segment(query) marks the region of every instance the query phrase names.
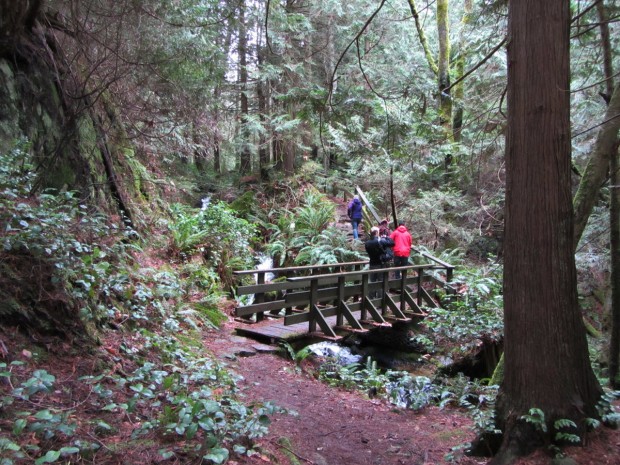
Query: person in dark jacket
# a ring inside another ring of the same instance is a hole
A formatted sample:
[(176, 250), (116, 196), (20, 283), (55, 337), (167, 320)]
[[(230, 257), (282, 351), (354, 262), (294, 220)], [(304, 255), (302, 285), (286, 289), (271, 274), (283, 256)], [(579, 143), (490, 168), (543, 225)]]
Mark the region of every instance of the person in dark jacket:
[[(397, 229), (391, 233), (390, 237), (394, 242), (394, 267), (409, 265), (408, 260), (410, 255), (412, 243), (412, 238), (405, 225), (401, 220)], [(396, 271), (396, 278), (400, 279), (400, 272)]]
[[(383, 264), (381, 258), (384, 253), (384, 249), (379, 236), (379, 227), (372, 227), (370, 231), (370, 239), (365, 242), (365, 248), (369, 258), (369, 268), (370, 270), (382, 268)], [(371, 273), (369, 280), (371, 282), (378, 282), (381, 278), (381, 273)], [(380, 297), (380, 292), (375, 291), (370, 293), (370, 297), (373, 298)]]
[(362, 204), (360, 200), (358, 195), (354, 195), (353, 200), (349, 203), (348, 208), (348, 215), (351, 221), (354, 241), (359, 238), (358, 228), (362, 220)]
[(379, 237), (386, 237), (390, 236), (391, 232), (387, 219), (383, 219), (379, 224)]

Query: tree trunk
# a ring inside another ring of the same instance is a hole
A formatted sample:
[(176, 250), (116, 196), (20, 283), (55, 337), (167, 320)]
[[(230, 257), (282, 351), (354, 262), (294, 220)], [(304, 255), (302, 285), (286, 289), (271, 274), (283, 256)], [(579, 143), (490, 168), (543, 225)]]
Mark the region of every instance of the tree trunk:
[[(462, 78), (465, 72), (465, 67), (467, 52), (467, 46), (465, 36), (465, 29), (470, 23), (473, 6), (473, 0), (465, 0), (463, 15), (461, 21), (461, 30), (459, 36), (459, 54), (456, 63), (456, 75), (455, 77), (457, 81)], [(455, 142), (460, 142), (462, 138), (463, 112), (464, 82), (460, 81), (455, 85), (453, 94), (456, 104), (456, 108), (454, 112), (452, 128), (453, 138)]]
[[(334, 83), (330, 82), (331, 74), (336, 62), (335, 47), (336, 26), (333, 16), (329, 15), (325, 32), (326, 36), (326, 48), (324, 56), (323, 71), (325, 78), (323, 84), (326, 89), (333, 87), (333, 91), (335, 92), (337, 88), (337, 79)], [(326, 172), (335, 162), (335, 156), (334, 151), (330, 149), (329, 141), (323, 147), (322, 153), (323, 157), (323, 167)], [(320, 116), (321, 126), (323, 125), (323, 121), (327, 115), (327, 106), (323, 105), (320, 110)]]
[(610, 99), (614, 89), (613, 80), (614, 73), (613, 72), (613, 68), (612, 49), (611, 44), (607, 10), (604, 1), (602, 0), (596, 2), (597, 11), (599, 19), (599, 27), (601, 35), (601, 43), (603, 54), (603, 58), (604, 74), (606, 78), (605, 84), (606, 88), (607, 98)]
[(617, 148), (618, 134), (620, 127), (620, 120), (617, 116), (620, 112), (620, 85), (617, 85), (614, 91), (603, 119), (603, 123), (597, 136), (594, 149), (586, 167), (574, 199), (575, 224), (573, 245), (576, 250), (593, 208), (600, 189), (606, 179), (609, 166), (610, 158)]
[(247, 65), (247, 36), (245, 20), (245, 0), (239, 1), (239, 34), (238, 45), (239, 69), (240, 102), (241, 124), (240, 132), (241, 138), (241, 144), (239, 174), (248, 174), (251, 170), (251, 153), (249, 147), (249, 137), (247, 128), (249, 113), (249, 107), (247, 91), (248, 78)]
[(438, 67), (434, 59), (429, 45), (423, 29), (419, 20), (419, 16), (416, 5), (414, 0), (408, 0), (409, 7), (415, 22), (416, 28), (420, 42), (423, 48), (426, 58), (430, 68), (436, 76), (439, 72)]
[(611, 287), (612, 298), (611, 299), (611, 310), (612, 316), (610, 336), (609, 359), (609, 384), (612, 389), (620, 389), (620, 375), (619, 371), (620, 359), (620, 189), (618, 185), (620, 178), (618, 171), (620, 164), (618, 148), (611, 156), (610, 171), (611, 192), (610, 223)]
[[(261, 181), (268, 181), (268, 173), (267, 169), (269, 164), (269, 146), (265, 136), (265, 133), (267, 129), (267, 100), (266, 93), (267, 81), (258, 81), (256, 85), (257, 93), (257, 98), (259, 118), (264, 131), (259, 134), (259, 146), (258, 150), (259, 154), (259, 170)], [(258, 63), (259, 69), (264, 65), (264, 61), (263, 57), (266, 52), (264, 48), (261, 48), (258, 53)]]
[[(453, 142), (452, 123), (452, 98), (450, 94), (450, 51), (451, 47), (449, 35), (449, 24), (448, 19), (449, 0), (437, 0), (437, 23), (439, 47), (438, 68), (439, 115), (440, 124), (443, 128), (447, 144)], [(444, 162), (446, 174), (449, 172), (452, 162), (452, 156), (449, 151), (445, 157)]]
[[(575, 435), (586, 433), (585, 419), (599, 417), (595, 405), (603, 393), (590, 365), (585, 331), (578, 305), (573, 244), (573, 219), (571, 199), (571, 146), (569, 104), (569, 4), (563, 0), (509, 2), (508, 89), (508, 128), (506, 162), (505, 266), (504, 274), (505, 330), (505, 374), (497, 401), (496, 423), (503, 433), (502, 445), (492, 464), (510, 463), (516, 456), (525, 455), (555, 439), (554, 421), (568, 418), (576, 423)], [(545, 413), (546, 432), (521, 418), (534, 407)]]
[(7, 53), (12, 51), (22, 38), (26, 34), (31, 30), (39, 14), (42, 4), (42, 0), (25, 1), (5, 0), (0, 0), (0, 57), (4, 57)]

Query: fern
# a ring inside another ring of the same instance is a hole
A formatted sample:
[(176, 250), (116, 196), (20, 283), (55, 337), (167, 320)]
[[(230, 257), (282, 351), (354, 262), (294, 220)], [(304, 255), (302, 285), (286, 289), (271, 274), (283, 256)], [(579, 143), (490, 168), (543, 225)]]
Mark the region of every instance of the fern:
[(270, 243), (265, 246), (265, 251), (268, 255), (272, 257), (279, 267), (281, 267), (285, 264), (288, 252), (288, 247), (286, 243), (282, 240), (277, 240)]
[(527, 414), (522, 415), (520, 418), (528, 423), (532, 424), (536, 430), (546, 433), (547, 431), (547, 427), (545, 419), (545, 414), (541, 409), (537, 408), (530, 408)]

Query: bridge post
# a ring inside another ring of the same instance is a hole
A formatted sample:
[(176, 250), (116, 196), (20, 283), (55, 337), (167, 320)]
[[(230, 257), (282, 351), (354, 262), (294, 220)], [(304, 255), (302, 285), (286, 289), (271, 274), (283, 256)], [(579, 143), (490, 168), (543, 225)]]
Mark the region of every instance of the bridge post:
[(345, 277), (341, 275), (338, 279), (338, 285), (337, 308), (337, 312), (336, 321), (337, 319), (336, 325), (340, 327), (343, 326), (344, 321), (343, 320), (343, 306), (345, 305), (344, 301), (344, 297)]
[(368, 311), (366, 303), (366, 296), (368, 296), (369, 292), (368, 286), (369, 282), (369, 274), (362, 274), (362, 289), (360, 307), (361, 312), (360, 313), (360, 320), (365, 321), (367, 318), (367, 311)]
[(312, 333), (316, 332), (316, 324), (317, 324), (315, 312), (316, 305), (317, 301), (318, 285), (318, 279), (311, 279), (310, 293), (309, 314), (309, 332)]
[(401, 313), (404, 313), (406, 309), (406, 300), (405, 298), (406, 286), (405, 286), (407, 275), (408, 270), (404, 269), (406, 270), (401, 271), (400, 295), (400, 308)]
[[(265, 283), (265, 272), (260, 270), (257, 270), (257, 284), (261, 285)], [(260, 303), (264, 302), (264, 293), (260, 292), (255, 294), (255, 299), (253, 300), (257, 303)], [(264, 312), (260, 312), (256, 313), (256, 321), (258, 322), (264, 320)]]
[(422, 295), (423, 269), (421, 269), (417, 271), (417, 303), (418, 307), (421, 306), (422, 302)]
[(382, 316), (383, 314), (384, 316), (387, 311), (387, 303), (389, 287), (389, 271), (383, 271), (382, 295), (381, 305), (382, 307)]

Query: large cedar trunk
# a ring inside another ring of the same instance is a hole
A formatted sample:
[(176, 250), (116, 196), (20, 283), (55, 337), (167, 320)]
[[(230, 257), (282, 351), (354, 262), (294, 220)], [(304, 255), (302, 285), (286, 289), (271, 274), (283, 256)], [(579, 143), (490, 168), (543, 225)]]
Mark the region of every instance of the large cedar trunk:
[[(524, 455), (538, 447), (553, 441), (555, 434), (553, 423), (559, 419), (571, 419), (577, 424), (576, 434), (585, 433), (585, 418), (598, 416), (595, 406), (602, 392), (590, 365), (585, 330), (578, 305), (573, 247), (573, 216), (570, 185), (571, 159), (569, 108), (569, 4), (563, 0), (526, 0), (509, 4), (508, 87), (508, 128), (506, 163), (505, 267), (504, 284), (505, 320), (505, 377), (500, 389), (496, 414), (497, 425), (503, 432), (502, 447), (492, 463), (509, 463), (516, 455)], [(533, 407), (543, 410), (548, 433), (522, 419)]]
[[(610, 223), (611, 287), (612, 297), (611, 314), (612, 312), (611, 324), (609, 354), (609, 384), (612, 389), (620, 389), (620, 189), (611, 189), (610, 210)], [(611, 155), (610, 170), (610, 181), (612, 186), (617, 186), (620, 181), (620, 177), (618, 170), (620, 166), (617, 146), (615, 152)]]

